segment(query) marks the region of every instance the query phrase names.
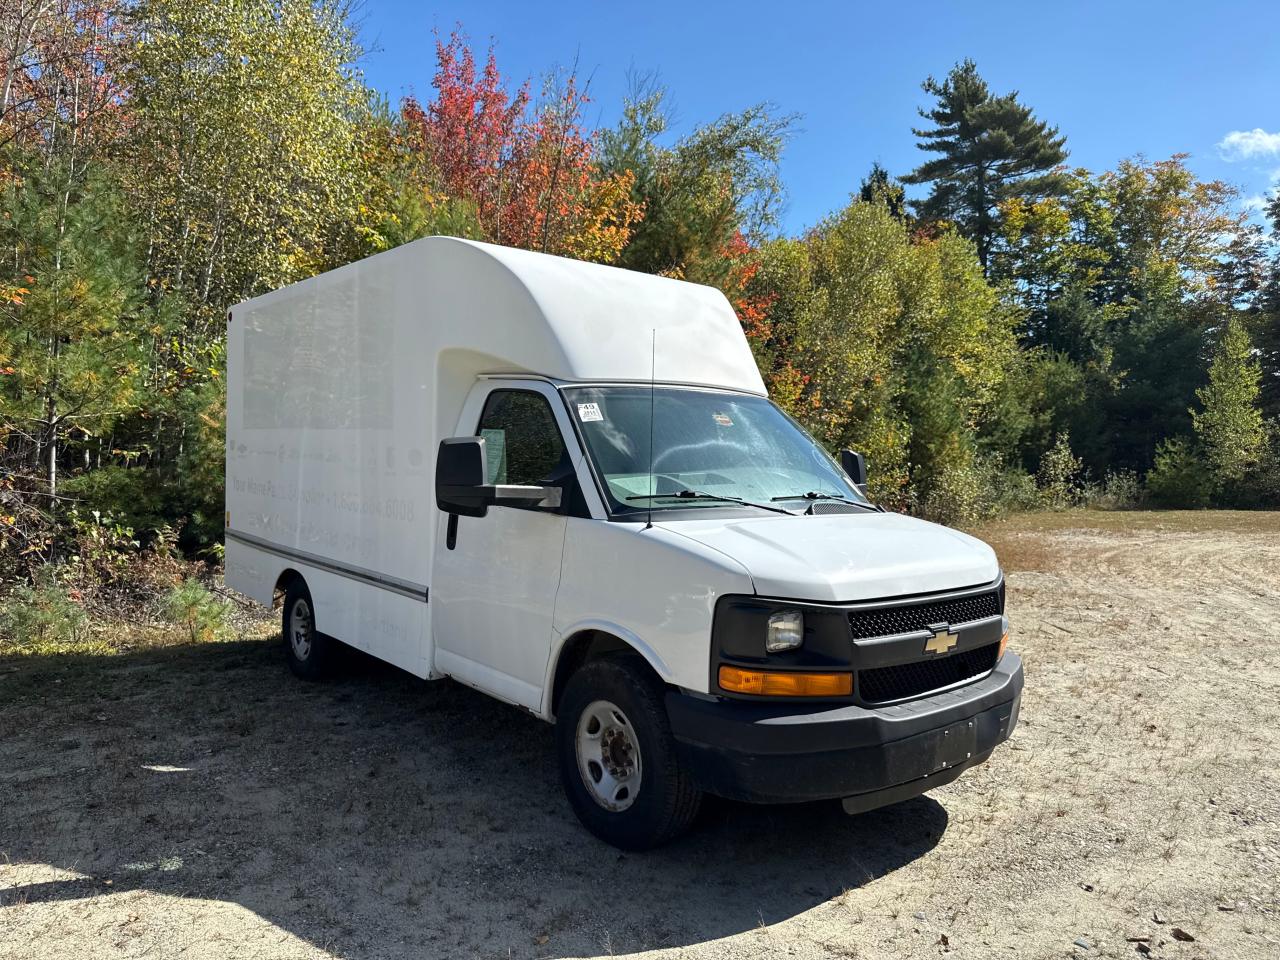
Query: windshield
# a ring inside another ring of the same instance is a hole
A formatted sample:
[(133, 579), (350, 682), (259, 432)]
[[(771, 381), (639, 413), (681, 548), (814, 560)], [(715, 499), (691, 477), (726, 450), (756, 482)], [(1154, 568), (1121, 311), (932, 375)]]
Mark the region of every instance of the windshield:
[[(598, 476), (603, 482), (611, 511), (616, 514), (642, 513), (649, 510), (725, 508), (733, 505), (720, 497), (796, 510), (806, 506), (804, 496), (813, 494), (867, 503), (833, 459), (796, 423), (766, 398), (685, 388), (655, 387), (631, 385), (563, 389)], [(653, 412), (653, 452), (651, 477), (649, 449), (651, 403)]]

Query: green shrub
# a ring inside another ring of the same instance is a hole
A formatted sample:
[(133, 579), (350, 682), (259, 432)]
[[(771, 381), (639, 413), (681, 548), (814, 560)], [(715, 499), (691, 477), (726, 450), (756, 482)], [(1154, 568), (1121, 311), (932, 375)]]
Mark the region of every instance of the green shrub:
[(188, 393), (182, 399), (184, 419), (188, 426), (184, 435), (183, 451), (176, 466), (175, 475), (166, 482), (168, 516), (182, 518), (178, 544), (186, 555), (207, 554), (210, 547), (221, 542), (224, 527), (225, 429), (225, 389), (216, 379)]
[(221, 639), (228, 634), (228, 622), (232, 608), (230, 603), (217, 597), (195, 578), (188, 578), (173, 587), (162, 600), (162, 613), (167, 620), (182, 627), (187, 631), (192, 642), (206, 642)]
[(156, 531), (149, 545), (144, 546), (135, 537), (133, 528), (117, 521), (113, 516), (95, 511), (84, 515), (74, 508), (63, 524), (63, 550), (69, 555), (61, 574), (63, 582), (77, 591), (81, 601), (94, 618), (110, 620), (131, 620), (153, 608), (156, 598), (194, 569), (195, 565), (183, 562), (177, 553), (174, 532), (165, 525)]
[(1154, 503), (1163, 507), (1200, 508), (1208, 505), (1211, 491), (1202, 461), (1189, 441), (1181, 436), (1164, 440), (1156, 450), (1154, 464), (1146, 479), (1147, 489)]
[(1034, 480), (1023, 471), (1007, 467), (1000, 457), (977, 455), (967, 464), (945, 468), (921, 501), (920, 512), (928, 519), (952, 525), (963, 525), (1000, 516), (1015, 511), (1035, 509), (1041, 504)]
[(1004, 515), (1012, 512), (1025, 512), (1039, 509), (1041, 505), (1040, 493), (1034, 477), (1017, 467), (1006, 467), (998, 457), (990, 460), (989, 480), (992, 504), (992, 516)]
[(1130, 470), (1108, 471), (1101, 484), (1087, 484), (1081, 492), (1081, 499), (1084, 506), (1095, 509), (1106, 510), (1129, 510), (1138, 508), (1145, 498), (1146, 493), (1136, 472)]
[(67, 478), (62, 482), (61, 493), (78, 501), (75, 514), (80, 517), (97, 516), (111, 518), (120, 525), (137, 532), (144, 542), (166, 526), (166, 505), (158, 471), (140, 468), (109, 465)]
[(133, 528), (117, 520), (111, 515), (95, 510), (85, 514), (73, 508), (67, 520), (74, 542), (74, 551), (69, 560), (76, 580), (81, 581), (81, 587), (91, 587), (103, 582), (111, 583), (123, 576), (140, 551), (141, 543), (135, 538)]
[(972, 465), (945, 467), (935, 479), (931, 487), (921, 501), (920, 510), (925, 517), (936, 522), (957, 525), (969, 523), (982, 519), (984, 511), (982, 481), (978, 470)]
[(1265, 423), (1265, 439), (1258, 451), (1257, 462), (1249, 467), (1237, 481), (1224, 483), (1219, 486), (1215, 505), (1246, 509), (1274, 509), (1280, 506), (1280, 419), (1273, 418)]
[(0, 652), (10, 645), (18, 651), (40, 653), (54, 651), (75, 645), (83, 639), (87, 631), (88, 618), (82, 606), (74, 600), (51, 570), (42, 574), (36, 585), (20, 584), (0, 604)]
[(1069, 436), (1065, 431), (1057, 435), (1054, 445), (1047, 451), (1042, 459), (1037, 476), (1042, 500), (1049, 509), (1062, 510), (1071, 507), (1079, 501), (1082, 485), (1080, 481), (1083, 461), (1072, 453)]
[(144, 547), (167, 536), (189, 555), (201, 553), (220, 540), (223, 527), (224, 494), (223, 489), (222, 419), (216, 420), (216, 434), (202, 416), (189, 434), (177, 466), (165, 469), (109, 465), (75, 475), (62, 482), (62, 492), (75, 500), (75, 508), (83, 517), (97, 513), (132, 529)]

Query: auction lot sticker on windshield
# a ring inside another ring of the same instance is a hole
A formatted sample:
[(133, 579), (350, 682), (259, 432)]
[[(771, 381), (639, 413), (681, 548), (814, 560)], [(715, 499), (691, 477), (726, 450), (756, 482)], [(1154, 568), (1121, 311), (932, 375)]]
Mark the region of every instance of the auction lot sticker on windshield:
[(590, 403), (579, 403), (577, 406), (579, 417), (581, 422), (603, 421), (603, 416), (600, 410), (598, 403), (592, 402)]
[(713, 420), (720, 426), (726, 427), (734, 425), (732, 419), (726, 414), (722, 412), (717, 412), (713, 414)]

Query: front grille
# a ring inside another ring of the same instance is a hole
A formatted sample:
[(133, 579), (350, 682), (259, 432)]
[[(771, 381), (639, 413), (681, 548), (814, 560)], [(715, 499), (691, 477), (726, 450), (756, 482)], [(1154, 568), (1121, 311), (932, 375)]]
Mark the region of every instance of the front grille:
[(944, 623), (955, 625), (997, 616), (1001, 613), (998, 589), (986, 593), (899, 606), (853, 611), (848, 614), (854, 640), (913, 632), (927, 629), (931, 624)]
[(929, 692), (977, 678), (989, 672), (996, 666), (1000, 643), (993, 643), (982, 647), (942, 657), (859, 671), (857, 677), (857, 692), (863, 701), (870, 704), (892, 702), (919, 696)]

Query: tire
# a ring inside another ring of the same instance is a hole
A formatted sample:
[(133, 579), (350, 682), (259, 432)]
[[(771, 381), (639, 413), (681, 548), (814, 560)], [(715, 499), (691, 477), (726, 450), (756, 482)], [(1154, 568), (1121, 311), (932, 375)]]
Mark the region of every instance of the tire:
[(576, 816), (588, 830), (609, 844), (625, 850), (640, 851), (660, 846), (687, 830), (697, 813), (702, 797), (678, 758), (663, 699), (664, 689), (643, 663), (630, 657), (592, 661), (573, 674), (564, 691), (556, 723), (557, 752), (564, 789)]
[(338, 653), (337, 641), (315, 630), (314, 605), (305, 581), (298, 577), (293, 580), (286, 591), (282, 615), (282, 637), (289, 666), (294, 675), (307, 680), (325, 680), (333, 675)]

